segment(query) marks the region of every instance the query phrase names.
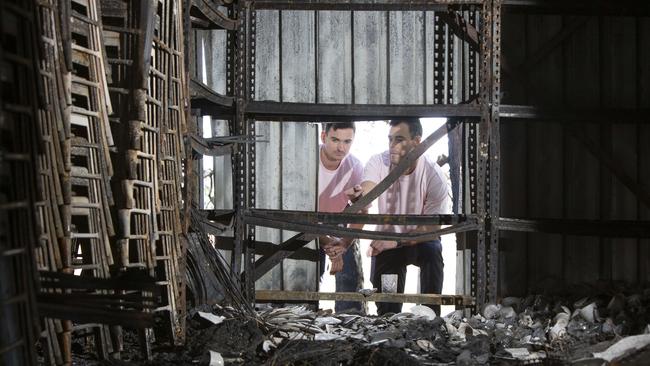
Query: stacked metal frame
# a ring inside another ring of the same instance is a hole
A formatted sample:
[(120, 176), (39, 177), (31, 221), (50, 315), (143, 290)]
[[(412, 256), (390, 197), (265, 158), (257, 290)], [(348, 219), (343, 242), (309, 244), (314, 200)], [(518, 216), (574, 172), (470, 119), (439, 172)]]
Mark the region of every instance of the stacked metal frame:
[[(38, 11), (40, 28), (40, 42), (43, 54), (40, 64), (40, 78), (42, 83), (44, 102), (39, 110), (38, 119), (38, 132), (42, 148), (39, 152), (38, 163), (39, 187), (36, 208), (40, 232), (39, 241), (35, 249), (36, 265), (39, 271), (61, 271), (67, 259), (62, 257), (61, 249), (65, 242), (69, 244), (70, 240), (64, 236), (62, 208), (64, 204), (62, 179), (65, 173), (64, 158), (64, 150), (69, 148), (63, 141), (69, 133), (69, 125), (64, 118), (67, 103), (64, 88), (61, 66), (63, 62), (60, 17), (57, 2), (51, 0), (39, 3)], [(46, 362), (50, 364), (62, 364), (70, 360), (70, 352), (71, 322), (45, 318), (42, 320), (44, 333), (41, 339), (45, 353)]]
[(33, 1), (3, 1), (0, 5), (0, 28), (3, 35), (0, 56), (0, 272), (0, 357), (0, 365), (30, 365), (35, 363), (35, 352), (34, 345), (37, 328), (35, 289), (34, 251), (37, 229), (34, 206), (36, 198), (36, 164), (38, 91), (35, 5)]
[(186, 112), (188, 85), (185, 70), (183, 28), (183, 10), (182, 1), (161, 1), (158, 4), (160, 21), (158, 22), (159, 28), (154, 30), (153, 45), (153, 55), (151, 67), (149, 95), (154, 99), (161, 102), (162, 109), (157, 109), (157, 103), (151, 103), (150, 107), (163, 114), (160, 120), (160, 150), (158, 158), (159, 166), (159, 199), (160, 205), (157, 211), (159, 226), (159, 237), (155, 247), (156, 271), (156, 279), (165, 282), (167, 294), (164, 310), (169, 311), (174, 343), (178, 345), (184, 343), (185, 335), (185, 259), (186, 247), (181, 216), (183, 202), (181, 194), (184, 152), (183, 137), (186, 133)]
[[(97, 278), (110, 278), (109, 267), (114, 264), (110, 239), (114, 234), (109, 208), (113, 203), (110, 185), (112, 170), (108, 147), (113, 144), (108, 122), (108, 114), (111, 109), (106, 82), (105, 61), (98, 0), (73, 0), (62, 4), (52, 1), (39, 3), (41, 43), (45, 56), (41, 64), (41, 79), (43, 83), (45, 102), (39, 113), (39, 132), (43, 145), (39, 159), (40, 182), (42, 187), (37, 208), (39, 215), (42, 243), (36, 251), (40, 270), (65, 272)], [(84, 324), (73, 328), (71, 320), (46, 319), (44, 321), (46, 358), (50, 364), (69, 364), (71, 360), (71, 337), (74, 330), (94, 336), (98, 354), (104, 358), (117, 349), (112, 346), (110, 327), (96, 323)]]
[[(183, 7), (181, 1), (143, 0), (132, 2), (118, 1), (103, 4), (104, 32), (108, 56), (110, 95), (116, 110), (111, 117), (112, 127), (116, 134), (117, 153), (115, 157), (116, 171), (116, 208), (120, 222), (118, 241), (121, 268), (138, 268), (146, 270), (165, 289), (159, 301), (160, 306), (153, 311), (167, 313), (170, 337), (176, 345), (184, 341), (184, 316), (185, 312), (183, 244), (181, 218), (182, 159), (183, 155), (182, 137), (185, 131), (187, 84), (185, 80), (182, 28)], [(147, 329), (141, 336), (146, 355), (151, 355), (152, 329)]]

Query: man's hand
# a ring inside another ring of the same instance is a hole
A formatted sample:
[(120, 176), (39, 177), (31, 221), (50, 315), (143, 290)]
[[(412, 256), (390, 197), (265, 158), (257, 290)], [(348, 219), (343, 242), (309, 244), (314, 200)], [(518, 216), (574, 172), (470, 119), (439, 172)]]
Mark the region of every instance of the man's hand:
[(343, 191), (351, 202), (355, 202), (361, 197), (363, 193), (363, 189), (361, 185), (356, 185), (350, 189)]
[(330, 257), (331, 263), (330, 271), (330, 275), (334, 275), (337, 273), (342, 271), (344, 266), (343, 257), (344, 256), (340, 255), (335, 257)]
[(386, 250), (388, 250), (393, 249), (397, 247), (397, 242), (395, 241), (375, 240), (373, 241), (372, 241), (369, 247), (367, 252), (367, 256), (376, 256), (382, 252)]
[(326, 254), (330, 257), (342, 256), (347, 250), (351, 243), (351, 241), (346, 239), (334, 237), (326, 236), (320, 238), (320, 247), (324, 250)]

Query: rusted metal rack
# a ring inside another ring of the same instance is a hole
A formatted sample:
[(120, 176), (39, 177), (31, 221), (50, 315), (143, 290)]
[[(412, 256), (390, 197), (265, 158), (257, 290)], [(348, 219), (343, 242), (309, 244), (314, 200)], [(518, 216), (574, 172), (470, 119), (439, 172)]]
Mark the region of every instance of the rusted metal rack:
[[(455, 168), (461, 185), (454, 188), (457, 212), (456, 220), (467, 220), (461, 225), (452, 225), (448, 232), (458, 232), (461, 245), (471, 250), (470, 293), (479, 305), (498, 298), (499, 241), (500, 231), (546, 232), (579, 235), (631, 237), (648, 237), (647, 221), (577, 220), (555, 219), (540, 220), (500, 217), (500, 164), (502, 158), (500, 148), (500, 123), (502, 119), (555, 121), (565, 123), (585, 122), (592, 123), (637, 123), (647, 119), (647, 108), (573, 109), (501, 104), (501, 71), (514, 72), (501, 59), (501, 16), (503, 11), (551, 14), (610, 15), (631, 15), (647, 15), (647, 7), (639, 1), (627, 1), (622, 4), (582, 1), (570, 2), (486, 0), (480, 1), (331, 1), (259, 0), (241, 2), (230, 7), (240, 23), (236, 38), (229, 43), (231, 80), (231, 86), (226, 96), (217, 97), (200, 108), (204, 113), (231, 119), (237, 134), (244, 135), (254, 128), (249, 123), (251, 119), (270, 121), (302, 121), (381, 120), (399, 117), (449, 117), (451, 131), (454, 124), (459, 124), (461, 151), (460, 166)], [(423, 105), (290, 103), (254, 100), (240, 89), (247, 91), (254, 90), (254, 70), (250, 65), (254, 60), (255, 28), (255, 12), (259, 9), (316, 11), (323, 10), (362, 11), (434, 10), (437, 21), (434, 25), (434, 104)], [(234, 215), (235, 225), (233, 272), (239, 273), (238, 257), (245, 256), (244, 277), (251, 300), (252, 279), (257, 279), (266, 271), (304, 246), (306, 240), (295, 237), (279, 245), (275, 253), (267, 254), (253, 263), (250, 253), (256, 242), (248, 229), (255, 225), (294, 229), (314, 233), (335, 232), (361, 238), (370, 234), (346, 230), (303, 213), (297, 214), (280, 210), (262, 212), (254, 208), (254, 169), (250, 169), (251, 155), (241, 146), (233, 157), (233, 180), (236, 186)], [(646, 191), (617, 167), (611, 156), (602, 153), (592, 141), (582, 142), (604, 164), (643, 202), (650, 202)], [(458, 52), (451, 41), (455, 36), (462, 41), (463, 63), (452, 65), (453, 54)], [(340, 214), (337, 224), (373, 220), (372, 216), (353, 216)], [(574, 27), (568, 27), (551, 42), (560, 43)], [(461, 77), (462, 85), (451, 84), (455, 73)], [(532, 56), (533, 61), (543, 56), (544, 48)], [(230, 104), (229, 97), (234, 97), (234, 106)]]
[[(118, 238), (119, 265), (122, 269), (139, 268), (149, 272), (165, 290), (159, 300), (160, 306), (154, 310), (164, 315), (169, 325), (169, 336), (175, 344), (183, 344), (185, 332), (184, 255), (186, 248), (181, 236), (184, 230), (181, 221), (182, 202), (181, 198), (182, 160), (184, 156), (183, 137), (185, 130), (187, 86), (184, 64), (182, 25), (184, 8), (180, 1), (128, 2), (103, 2), (104, 36), (106, 40), (109, 66), (109, 91), (115, 108), (111, 120), (113, 129), (121, 132), (116, 138), (116, 179), (119, 183), (116, 195), (116, 206), (120, 227)], [(143, 331), (142, 340), (147, 355), (151, 355), (152, 330)]]
[[(40, 29), (40, 34), (43, 53), (40, 65), (40, 74), (44, 92), (45, 102), (39, 111), (38, 131), (42, 146), (38, 159), (39, 185), (39, 195), (36, 207), (40, 233), (38, 245), (35, 249), (36, 265), (39, 271), (62, 271), (65, 264), (70, 272), (70, 251), (63, 251), (68, 257), (62, 257), (63, 246), (70, 248), (70, 239), (69, 230), (64, 231), (63, 221), (64, 191), (68, 193), (66, 198), (70, 199), (69, 178), (63, 182), (62, 177), (69, 177), (70, 147), (69, 143), (70, 129), (69, 120), (65, 115), (68, 106), (61, 66), (64, 62), (63, 50), (59, 46), (62, 42), (58, 24), (60, 15), (55, 2), (49, 1), (38, 5)], [(43, 318), (43, 329), (42, 342), (46, 360), (51, 364), (61, 364), (70, 362), (71, 329), (73, 324), (68, 320)], [(63, 185), (68, 185), (66, 190)]]
[[(83, 277), (110, 278), (109, 267), (114, 264), (110, 239), (114, 232), (109, 208), (113, 203), (110, 182), (112, 167), (108, 149), (113, 143), (107, 116), (111, 109), (106, 82), (105, 61), (98, 2), (75, 0), (60, 4), (52, 1), (39, 3), (39, 27), (43, 52), (40, 69), (45, 101), (39, 111), (39, 133), (42, 145), (39, 158), (40, 192), (37, 207), (41, 241), (36, 251), (38, 269), (44, 271), (76, 273)], [(74, 306), (65, 310), (65, 304), (59, 310), (60, 319), (44, 318), (44, 347), (47, 362), (51, 364), (69, 364), (71, 360), (71, 336), (76, 331), (94, 337), (98, 355), (104, 358), (116, 351), (112, 341), (116, 337), (106, 325), (85, 321), (83, 325), (73, 326), (70, 319), (76, 319)], [(55, 289), (43, 287), (41, 291), (51, 297), (57, 294), (73, 296), (72, 289)], [(106, 290), (98, 290), (95, 294), (109, 294)]]
[(0, 98), (0, 323), (2, 327), (0, 334), (0, 363), (4, 365), (35, 365), (35, 344), (38, 327), (35, 297), (35, 280), (34, 251), (37, 235), (36, 209), (37, 151), (37, 108), (39, 104), (38, 75), (37, 20), (34, 2), (5, 1), (0, 4), (0, 28), (3, 35), (0, 56), (0, 79), (2, 91)]
[[(469, 187), (463, 187), (464, 196), (460, 198), (462, 214), (455, 215), (451, 220), (457, 223), (443, 233), (477, 232), (478, 241), (475, 245), (471, 275), (474, 285), (471, 295), (480, 304), (496, 297), (497, 231), (489, 217), (498, 217), (498, 195), (489, 193), (498, 188), (499, 58), (500, 1), (346, 1), (241, 1), (229, 6), (229, 13), (239, 24), (235, 34), (228, 37), (228, 89), (225, 96), (203, 92), (197, 85), (193, 105), (216, 118), (230, 119), (231, 135), (255, 137), (255, 120), (276, 121), (301, 121), (382, 120), (399, 117), (450, 117), (449, 124), (433, 138), (432, 143), (457, 126), (462, 125), (464, 162), (462, 170)], [(295, 10), (390, 11), (401, 10), (434, 10), (437, 14), (435, 51), (436, 61), (434, 93), (436, 103), (427, 105), (411, 105), (383, 104), (375, 105), (298, 103), (254, 101), (255, 70), (256, 9)], [(287, 217), (291, 212), (278, 210), (262, 215), (255, 207), (255, 152), (253, 143), (247, 145), (239, 144), (233, 153), (234, 227), (232, 273), (238, 276), (241, 270), (249, 300), (254, 300), (254, 281), (271, 268), (303, 247), (314, 233), (335, 232), (354, 237), (371, 237), (371, 233), (348, 230), (296, 216)], [(276, 251), (256, 260), (254, 255), (256, 243), (253, 229), (255, 225), (304, 231), (306, 236), (298, 235), (277, 246)], [(463, 47), (467, 59), (460, 68), (453, 65), (454, 36), (468, 41)], [(455, 87), (452, 81), (454, 72), (463, 74), (464, 84)], [(372, 220), (377, 218), (371, 215), (357, 215), (354, 220)], [(341, 214), (341, 223), (352, 222), (353, 216)], [(398, 214), (383, 219), (399, 220)], [(430, 220), (450, 220), (439, 216)], [(385, 182), (383, 190), (391, 183)]]

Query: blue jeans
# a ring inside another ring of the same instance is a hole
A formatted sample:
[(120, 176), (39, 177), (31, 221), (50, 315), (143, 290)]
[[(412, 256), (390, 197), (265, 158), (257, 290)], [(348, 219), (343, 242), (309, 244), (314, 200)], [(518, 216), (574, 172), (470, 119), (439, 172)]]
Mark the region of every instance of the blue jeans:
[[(443, 279), (444, 274), (443, 267), (442, 246), (440, 240), (433, 240), (391, 250), (387, 250), (372, 258), (371, 265), (371, 282), (378, 292), (381, 292), (381, 274), (398, 274), (397, 293), (403, 293), (405, 288), (406, 266), (410, 264), (420, 267), (420, 281), (421, 293), (426, 294), (440, 294), (442, 289)], [(376, 302), (378, 315), (381, 315), (389, 312), (396, 313), (401, 312), (402, 307), (402, 303), (394, 303)], [(425, 305), (431, 308), (440, 316), (440, 305)]]
[[(335, 275), (336, 292), (357, 292), (363, 287), (359, 280), (361, 274), (354, 256), (354, 250), (358, 251), (358, 241), (355, 241), (348, 249), (343, 256), (343, 261), (344, 263), (343, 270)], [(361, 311), (361, 303), (354, 301), (335, 301), (335, 311), (339, 312), (347, 310), (356, 310)], [(325, 252), (320, 248), (320, 274), (321, 280), (324, 273), (325, 267)]]

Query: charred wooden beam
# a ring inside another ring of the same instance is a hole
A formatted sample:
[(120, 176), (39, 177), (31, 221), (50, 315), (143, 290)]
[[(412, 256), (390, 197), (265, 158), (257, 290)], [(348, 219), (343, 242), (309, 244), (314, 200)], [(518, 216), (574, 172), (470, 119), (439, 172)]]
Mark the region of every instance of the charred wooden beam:
[(348, 301), (364, 301), (385, 302), (442, 305), (471, 306), (475, 303), (473, 298), (469, 296), (459, 295), (419, 294), (376, 293), (370, 295), (366, 295), (356, 292), (338, 292), (334, 293), (320, 292), (284, 291), (262, 290), (256, 290), (256, 302), (287, 302), (292, 301), (307, 302), (323, 300)]
[(618, 237), (623, 238), (650, 238), (650, 221), (612, 220), (548, 219), (530, 219), (508, 218), (501, 218), (497, 220), (497, 224), (500, 230), (513, 231), (554, 233), (567, 235), (586, 236)]

